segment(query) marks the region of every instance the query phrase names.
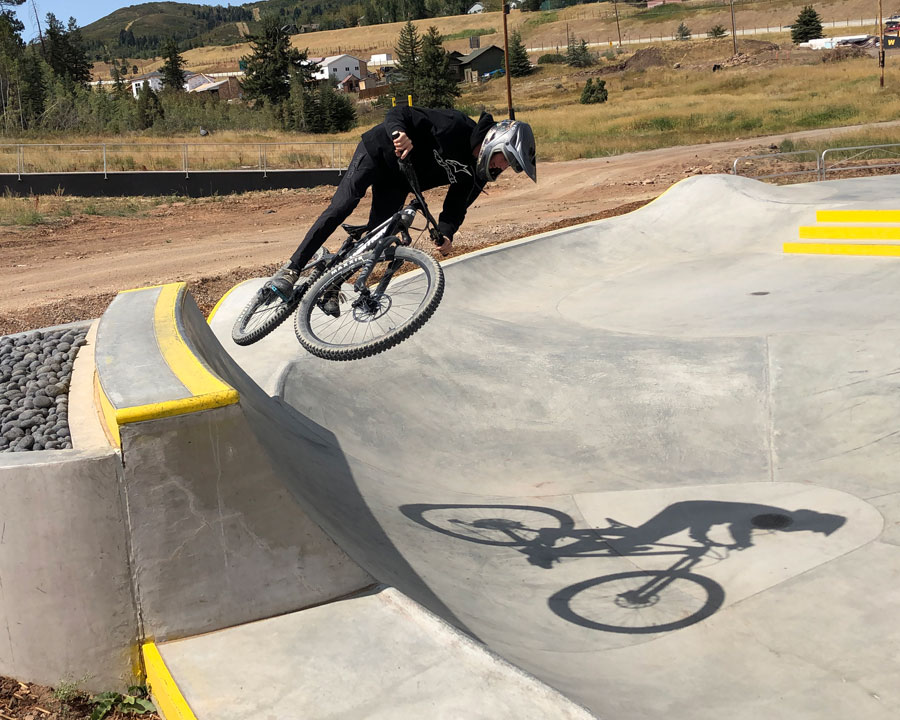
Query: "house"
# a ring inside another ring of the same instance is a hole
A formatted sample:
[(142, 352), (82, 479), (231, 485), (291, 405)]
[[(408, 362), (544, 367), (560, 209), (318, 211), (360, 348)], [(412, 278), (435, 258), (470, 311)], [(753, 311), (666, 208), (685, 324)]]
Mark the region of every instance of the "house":
[(136, 99), (146, 83), (155, 92), (159, 92), (163, 86), (162, 73), (155, 71), (138, 76), (131, 80), (130, 85), (133, 95)]
[(341, 92), (359, 92), (360, 88), (360, 79), (351, 73), (346, 76), (337, 83), (336, 89)]
[(371, 55), (369, 62), (370, 65), (380, 65), (393, 64), (393, 59), (391, 53), (382, 53), (380, 54), (375, 54)]
[(461, 65), (462, 60), (466, 57), (464, 54), (455, 50), (448, 53), (449, 67), (450, 74), (453, 79), (458, 82), (463, 79), (464, 75)]
[[(368, 75), (367, 64), (364, 60), (345, 54), (326, 57), (318, 61), (318, 69), (312, 74), (312, 79), (318, 81), (328, 80), (338, 83), (349, 75), (354, 75), (357, 80)], [(317, 59), (309, 59), (315, 62)]]
[(486, 47), (477, 49), (460, 59), (459, 67), (466, 82), (477, 82), (482, 75), (504, 68), (505, 62), (505, 54), (502, 48), (494, 45), (490, 45)]
[(226, 100), (241, 99), (243, 96), (242, 86), (236, 77), (216, 78), (208, 77), (207, 81), (187, 90), (189, 93), (203, 93), (210, 97)]

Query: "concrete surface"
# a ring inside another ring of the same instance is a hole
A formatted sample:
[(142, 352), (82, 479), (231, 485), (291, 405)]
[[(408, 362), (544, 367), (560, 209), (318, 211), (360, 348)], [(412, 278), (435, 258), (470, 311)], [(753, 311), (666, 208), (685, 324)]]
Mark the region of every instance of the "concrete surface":
[(82, 687), (99, 691), (132, 683), (138, 631), (128, 560), (128, 539), (120, 490), (122, 469), (120, 454), (107, 441), (93, 408), (93, 357), (96, 323), (74, 362), (69, 399), (69, 419), (74, 449), (0, 454), (0, 628), (0, 674), (56, 686), (62, 681), (80, 681)]
[[(258, 439), (290, 491), (334, 540), (365, 569), (487, 645), (489, 649), (605, 718), (895, 718), (900, 712), (900, 501), (896, 484), (898, 372), (900, 269), (896, 259), (783, 255), (781, 247), (822, 209), (895, 209), (900, 177), (867, 178), (779, 188), (732, 176), (696, 176), (636, 213), (502, 246), (445, 265), (447, 293), (435, 316), (411, 339), (380, 356), (351, 363), (328, 363), (302, 352), (288, 323), (251, 349), (230, 342), (230, 326), (254, 285), (239, 286), (224, 301), (210, 324), (225, 347), (260, 387), (283, 396), (286, 407), (257, 396), (246, 404)], [(287, 425), (270, 410), (276, 406), (295, 420)]]
[(427, 718), (454, 720), (458, 718), (589, 718), (593, 716), (543, 685), (436, 618), (396, 590), (382, 587), (371, 593), (311, 609), (160, 646), (160, 652), (197, 717), (224, 720), (268, 719), (297, 717), (364, 718)]

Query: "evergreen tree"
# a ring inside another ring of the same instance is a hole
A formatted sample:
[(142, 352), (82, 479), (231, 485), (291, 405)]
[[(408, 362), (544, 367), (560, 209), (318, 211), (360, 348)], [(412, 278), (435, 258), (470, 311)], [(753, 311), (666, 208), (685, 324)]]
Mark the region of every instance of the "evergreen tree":
[(725, 28), (721, 24), (717, 24), (708, 30), (707, 37), (712, 39), (721, 38), (725, 36), (727, 32)]
[(18, 94), (21, 123), (23, 129), (35, 126), (44, 112), (48, 91), (47, 82), (43, 63), (35, 51), (29, 51), (24, 54), (20, 61), (19, 86)]
[(53, 13), (47, 13), (44, 47), (46, 61), (54, 75), (70, 86), (78, 85), (86, 87), (91, 78), (92, 63), (88, 60), (87, 55), (82, 46), (81, 34), (74, 18), (70, 18), (67, 28), (57, 19)]
[(394, 91), (401, 96), (413, 95), (414, 102), (419, 102), (417, 94), (419, 77), (421, 70), (421, 59), (423, 48), (423, 41), (411, 21), (407, 21), (400, 33), (397, 47), (395, 47), (396, 60), (395, 65), (401, 80), (396, 84)]
[(158, 96), (146, 81), (139, 91), (136, 105), (137, 121), (139, 129), (147, 129), (153, 126), (156, 121), (164, 118), (164, 113), (163, 108)]
[(185, 75), (184, 71), (185, 63), (184, 59), (179, 52), (177, 41), (171, 36), (167, 41), (164, 47), (163, 52), (164, 63), (161, 69), (163, 86), (167, 90), (184, 92), (184, 87)]
[(307, 54), (291, 47), (289, 36), (284, 32), (277, 16), (272, 15), (264, 18), (260, 34), (249, 36), (252, 54), (243, 58), (246, 64), (245, 76), (242, 83), (245, 94), (248, 98), (277, 105), (289, 98), (291, 76), (299, 72), (305, 79), (313, 70), (304, 64)]
[(592, 104), (606, 102), (608, 95), (605, 85), (605, 81), (597, 80), (595, 84), (592, 78), (588, 78), (582, 93), (580, 100), (580, 104)]
[(442, 45), (442, 37), (436, 27), (430, 26), (422, 39), (422, 49), (417, 86), (418, 94), (415, 98), (416, 103), (425, 107), (453, 109), (454, 98), (460, 96), (456, 81), (451, 78), (449, 64), (449, 57)]
[(574, 67), (587, 67), (594, 64), (594, 59), (587, 46), (587, 42), (583, 39), (576, 43), (574, 35), (570, 35), (568, 39), (568, 43), (565, 61), (567, 65)]
[(510, 44), (509, 68), (511, 77), (521, 77), (529, 75), (533, 70), (533, 68), (521, 38), (521, 33), (517, 30), (512, 33)]
[(811, 5), (808, 5), (803, 7), (791, 29), (791, 35), (792, 41), (796, 44), (823, 37), (823, 29), (821, 18)]
[(691, 37), (691, 32), (688, 26), (682, 21), (676, 30), (675, 35), (675, 39), (680, 40), (689, 40)]

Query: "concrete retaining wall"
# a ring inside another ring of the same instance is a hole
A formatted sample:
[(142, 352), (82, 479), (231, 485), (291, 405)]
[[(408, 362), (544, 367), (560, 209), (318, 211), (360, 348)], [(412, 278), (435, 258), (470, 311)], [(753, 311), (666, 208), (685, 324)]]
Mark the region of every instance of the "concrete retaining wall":
[(101, 173), (60, 173), (0, 174), (0, 192), (21, 196), (58, 193), (61, 189), (66, 195), (89, 196), (181, 195), (195, 197), (287, 188), (307, 188), (322, 185), (337, 185), (343, 173), (341, 169), (313, 169), (309, 170), (229, 171), (190, 171), (188, 175), (183, 171), (154, 171)]

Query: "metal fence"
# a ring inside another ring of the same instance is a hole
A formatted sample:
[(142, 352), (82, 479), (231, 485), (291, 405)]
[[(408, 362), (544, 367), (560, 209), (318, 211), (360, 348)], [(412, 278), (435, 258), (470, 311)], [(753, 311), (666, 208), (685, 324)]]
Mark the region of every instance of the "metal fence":
[[(742, 156), (735, 159), (732, 166), (732, 174), (745, 176), (760, 180), (805, 175), (814, 175), (816, 180), (826, 180), (829, 173), (872, 171), (889, 168), (900, 167), (900, 144), (877, 145), (828, 148), (821, 152), (809, 150)], [(755, 174), (750, 174), (749, 170), (761, 170)]]
[(356, 144), (339, 142), (213, 143), (157, 143), (45, 144), (0, 144), (0, 173), (23, 175), (41, 173), (103, 173), (104, 178), (117, 172), (156, 171), (183, 171), (186, 177), (193, 171), (258, 170), (264, 174), (270, 170), (337, 169), (347, 167)]

